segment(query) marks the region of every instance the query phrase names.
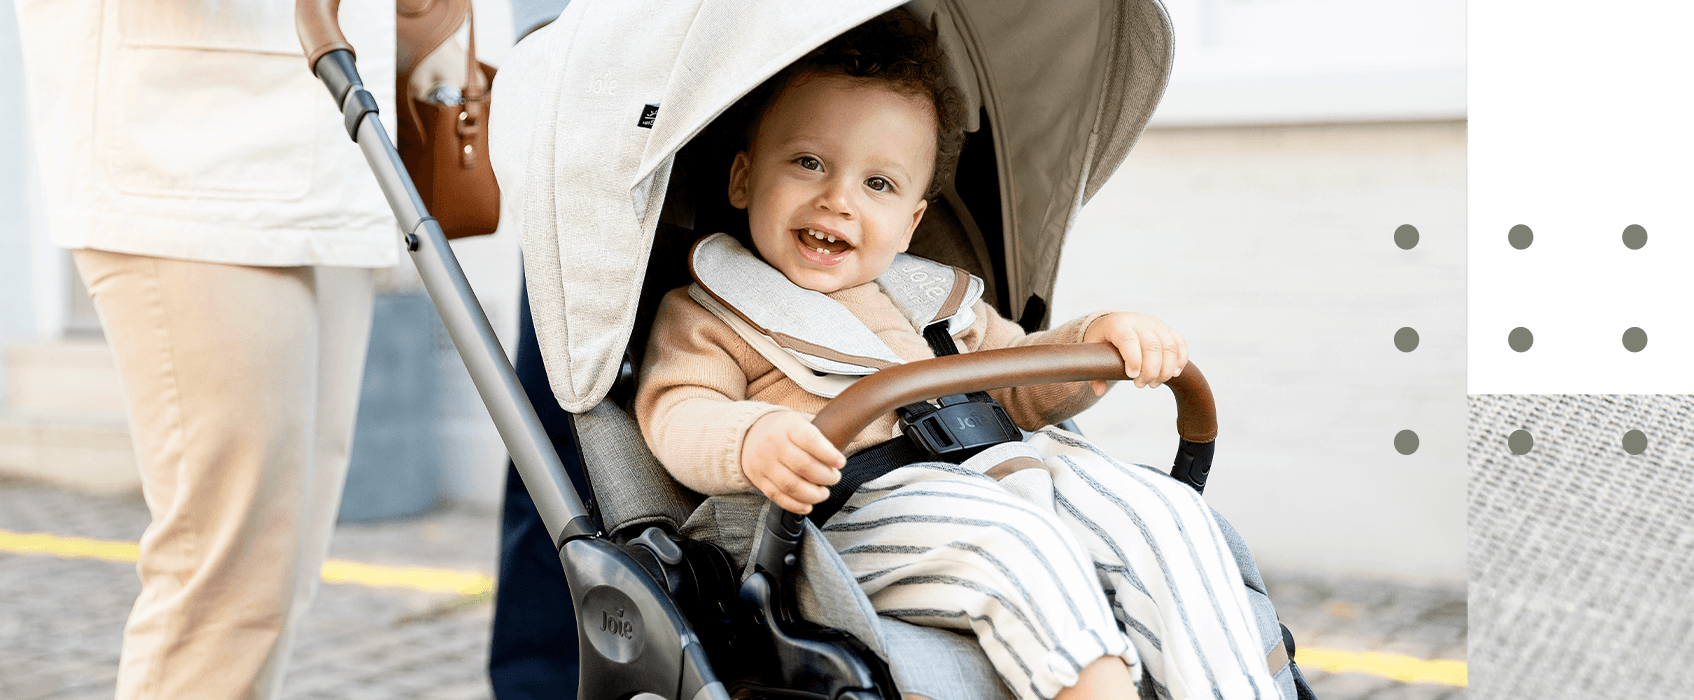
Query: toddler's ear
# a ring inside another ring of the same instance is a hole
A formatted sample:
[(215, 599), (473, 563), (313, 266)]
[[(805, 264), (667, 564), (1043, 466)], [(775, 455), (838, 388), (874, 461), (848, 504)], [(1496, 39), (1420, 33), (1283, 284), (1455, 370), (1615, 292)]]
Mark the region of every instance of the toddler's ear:
[(748, 192), (750, 169), (750, 157), (745, 150), (737, 153), (732, 163), (728, 189), (728, 196), (730, 204), (737, 209), (747, 209), (749, 202)]
[(927, 199), (919, 200), (912, 218), (911, 223), (897, 251), (902, 253), (906, 252), (917, 227), (927, 209), (928, 203)]

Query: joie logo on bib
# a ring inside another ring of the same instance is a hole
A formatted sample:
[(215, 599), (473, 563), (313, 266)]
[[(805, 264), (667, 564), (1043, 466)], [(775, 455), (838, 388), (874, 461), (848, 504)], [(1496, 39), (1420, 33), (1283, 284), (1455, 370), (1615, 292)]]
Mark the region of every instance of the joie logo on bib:
[(919, 287), (927, 296), (939, 298), (947, 295), (946, 283), (950, 278), (932, 274), (921, 264), (913, 263), (901, 269), (900, 272), (907, 275), (910, 281), (917, 283)]

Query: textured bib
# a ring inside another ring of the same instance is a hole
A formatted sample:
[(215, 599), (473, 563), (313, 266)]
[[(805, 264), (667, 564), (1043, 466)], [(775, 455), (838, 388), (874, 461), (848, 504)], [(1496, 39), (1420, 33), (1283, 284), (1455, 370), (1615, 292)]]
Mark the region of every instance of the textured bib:
[[(831, 399), (855, 379), (887, 367), (903, 364), (903, 360), (842, 304), (821, 293), (800, 287), (727, 235), (719, 232), (697, 242), (689, 257), (695, 284), (688, 289), (689, 296), (727, 324), (763, 356), (810, 393)], [(875, 281), (918, 332), (931, 324), (947, 321), (949, 334), (957, 334), (976, 320), (972, 306), (985, 289), (982, 280), (959, 269), (912, 255), (900, 254)]]

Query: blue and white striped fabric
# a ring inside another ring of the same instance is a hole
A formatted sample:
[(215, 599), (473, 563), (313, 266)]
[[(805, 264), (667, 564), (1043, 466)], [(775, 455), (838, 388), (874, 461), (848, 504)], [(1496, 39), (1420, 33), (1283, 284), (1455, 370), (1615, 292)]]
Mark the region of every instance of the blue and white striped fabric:
[[(1277, 698), (1238, 566), (1206, 504), (1188, 487), (1151, 468), (1114, 461), (1072, 433), (1048, 427), (1026, 442), (998, 445), (960, 465), (929, 463), (904, 467), (866, 484), (822, 530), (860, 583), (879, 614), (919, 624), (972, 630), (1004, 682), (1022, 700), (1046, 700), (1075, 682), (1080, 669), (1108, 654), (1122, 657), (1136, 678), (1150, 678), (1158, 698)], [(1021, 457), (1028, 466), (996, 480), (984, 474), (989, 468)]]

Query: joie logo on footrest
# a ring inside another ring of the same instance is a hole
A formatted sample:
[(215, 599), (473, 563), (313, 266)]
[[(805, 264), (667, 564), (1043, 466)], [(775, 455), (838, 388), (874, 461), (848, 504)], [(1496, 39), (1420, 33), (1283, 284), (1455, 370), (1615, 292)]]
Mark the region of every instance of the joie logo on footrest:
[(614, 612), (602, 611), (601, 631), (626, 639), (634, 639), (633, 623), (629, 620), (624, 619), (625, 611), (620, 608)]
[(643, 620), (639, 610), (628, 595), (614, 587), (602, 585), (590, 589), (584, 597), (580, 611), (584, 634), (598, 653), (605, 658), (614, 662), (627, 663), (639, 657), (645, 645)]

